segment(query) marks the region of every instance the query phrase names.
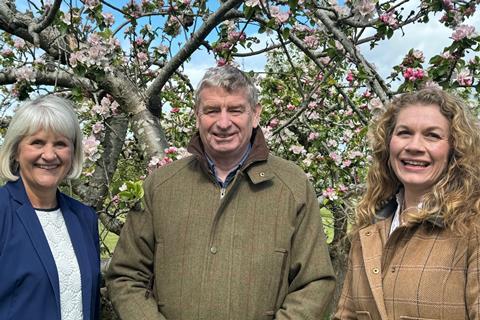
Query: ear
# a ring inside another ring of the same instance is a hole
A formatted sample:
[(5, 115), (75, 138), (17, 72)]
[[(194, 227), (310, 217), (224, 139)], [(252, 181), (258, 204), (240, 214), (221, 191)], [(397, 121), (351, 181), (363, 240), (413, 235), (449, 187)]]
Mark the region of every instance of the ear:
[(259, 103), (254, 107), (253, 124), (253, 128), (257, 128), (259, 125), (262, 108), (262, 107)]

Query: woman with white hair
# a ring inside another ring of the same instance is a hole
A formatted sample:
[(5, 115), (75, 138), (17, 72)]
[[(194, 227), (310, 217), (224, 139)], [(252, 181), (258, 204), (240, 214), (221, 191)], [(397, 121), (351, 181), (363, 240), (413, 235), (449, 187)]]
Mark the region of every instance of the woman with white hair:
[(69, 101), (50, 94), (25, 103), (17, 110), (10, 123), (0, 151), (0, 177), (8, 182), (0, 190), (0, 319), (5, 320), (41, 319), (46, 320), (77, 320), (98, 319), (100, 271), (97, 217), (95, 211), (57, 190), (60, 183), (66, 179), (76, 178), (81, 174), (83, 158), (82, 136), (77, 117)]

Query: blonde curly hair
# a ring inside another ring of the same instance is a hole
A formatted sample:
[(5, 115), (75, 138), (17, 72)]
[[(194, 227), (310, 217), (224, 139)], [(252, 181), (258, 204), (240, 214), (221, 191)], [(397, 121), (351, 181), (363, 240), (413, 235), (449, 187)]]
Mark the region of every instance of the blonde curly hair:
[(448, 119), (450, 127), (450, 135), (449, 140), (451, 149), (446, 171), (423, 198), (422, 208), (406, 212), (404, 221), (411, 224), (424, 222), (428, 219), (441, 220), (446, 228), (458, 233), (467, 232), (480, 211), (480, 133), (478, 124), (463, 100), (456, 96), (441, 90), (429, 88), (410, 93), (405, 93), (394, 99), (386, 108), (385, 112), (379, 116), (370, 129), (369, 135), (372, 151), (372, 164), (367, 175), (366, 191), (356, 209), (355, 230), (374, 223), (376, 212), (386, 204), (398, 191), (401, 185), (389, 163), (389, 145), (399, 112), (407, 106), (416, 106), (435, 105), (439, 106), (440, 112)]

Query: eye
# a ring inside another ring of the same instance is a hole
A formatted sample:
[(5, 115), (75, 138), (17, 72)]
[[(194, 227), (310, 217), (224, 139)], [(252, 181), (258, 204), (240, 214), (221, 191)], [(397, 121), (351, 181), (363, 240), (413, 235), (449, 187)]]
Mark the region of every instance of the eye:
[(60, 147), (67, 147), (68, 145), (69, 144), (65, 141), (57, 141), (56, 143), (55, 141), (55, 146)]
[(241, 108), (234, 108), (229, 111), (233, 114), (237, 114), (235, 115), (241, 114), (243, 113), (243, 109)]
[(217, 113), (218, 111), (218, 109), (212, 108), (207, 108), (209, 109), (204, 109), (203, 112), (203, 114), (208, 115), (212, 115)]
[(410, 135), (410, 131), (405, 129), (401, 129), (397, 131), (396, 135), (399, 136), (405, 136)]
[(31, 141), (30, 144), (34, 146), (40, 146), (44, 144), (45, 143), (41, 140), (39, 139), (35, 139)]
[(427, 135), (428, 138), (430, 138), (438, 140), (442, 138), (443, 137), (439, 136), (441, 135), (435, 132), (428, 132)]

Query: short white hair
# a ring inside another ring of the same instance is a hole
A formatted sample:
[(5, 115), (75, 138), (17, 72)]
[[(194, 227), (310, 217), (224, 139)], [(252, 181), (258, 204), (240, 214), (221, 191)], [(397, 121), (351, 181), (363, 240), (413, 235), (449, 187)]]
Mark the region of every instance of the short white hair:
[(5, 135), (3, 144), (0, 150), (0, 177), (10, 181), (14, 181), (18, 179), (18, 165), (16, 158), (20, 142), (26, 137), (36, 133), (40, 130), (44, 130), (56, 134), (64, 136), (72, 142), (73, 146), (73, 153), (72, 166), (67, 176), (68, 179), (78, 178), (82, 172), (83, 158), (83, 147), (82, 143), (83, 137), (77, 116), (73, 108), (73, 104), (69, 100), (53, 95), (46, 95), (24, 102), (15, 113), (10, 122), (9, 126)]

